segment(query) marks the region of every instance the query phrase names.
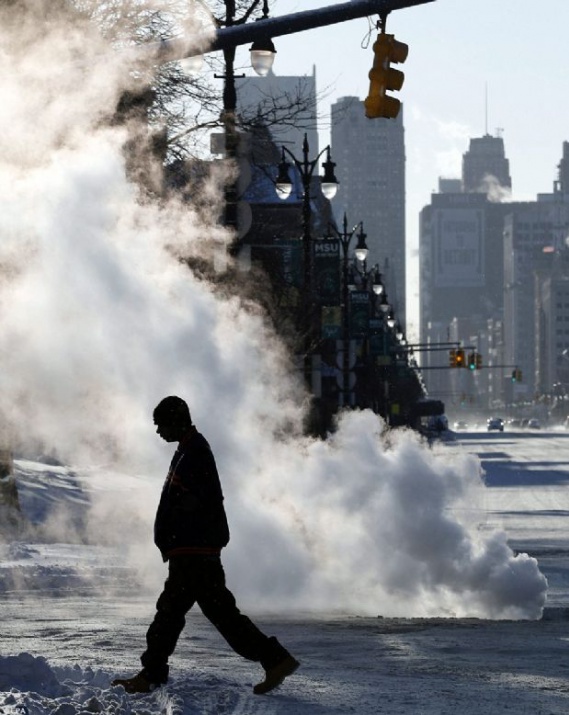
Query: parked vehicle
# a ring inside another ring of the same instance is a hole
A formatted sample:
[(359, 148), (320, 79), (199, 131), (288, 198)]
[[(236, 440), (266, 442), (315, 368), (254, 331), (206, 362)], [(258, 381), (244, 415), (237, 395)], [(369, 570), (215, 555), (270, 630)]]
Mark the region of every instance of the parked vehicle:
[(540, 421), (536, 418), (532, 418), (528, 420), (527, 428), (530, 429), (541, 429), (541, 425)]

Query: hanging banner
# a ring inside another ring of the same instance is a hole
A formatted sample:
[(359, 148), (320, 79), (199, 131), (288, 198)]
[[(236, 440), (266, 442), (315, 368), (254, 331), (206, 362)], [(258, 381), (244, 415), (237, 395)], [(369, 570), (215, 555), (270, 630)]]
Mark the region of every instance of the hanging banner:
[(338, 239), (324, 239), (312, 241), (314, 263), (314, 279), (315, 295), (317, 300), (321, 305), (332, 306), (340, 306), (341, 279), (340, 281), (340, 243)]
[(324, 339), (340, 339), (342, 336), (342, 311), (340, 306), (322, 306), (322, 313), (321, 323), (322, 337)]
[(271, 280), (274, 290), (278, 294), (283, 305), (296, 305), (300, 303), (301, 292), (303, 288), (303, 259), (301, 242), (293, 240), (276, 240), (270, 245), (251, 245), (251, 261), (260, 263)]
[(353, 337), (365, 337), (369, 331), (370, 305), (370, 297), (368, 291), (350, 291), (350, 335)]
[(370, 353), (374, 356), (382, 355), (386, 354), (386, 343), (384, 334), (380, 334), (372, 333), (369, 339), (369, 345)]

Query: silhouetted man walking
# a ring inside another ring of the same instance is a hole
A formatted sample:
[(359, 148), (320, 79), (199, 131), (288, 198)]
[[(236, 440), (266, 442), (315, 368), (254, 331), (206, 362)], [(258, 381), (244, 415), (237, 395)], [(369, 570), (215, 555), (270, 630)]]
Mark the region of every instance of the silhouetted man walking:
[(225, 576), (220, 557), (221, 551), (229, 542), (229, 531), (223, 503), (223, 496), (216, 465), (210, 446), (193, 424), (187, 404), (179, 397), (171, 396), (163, 399), (155, 409), (153, 415), (158, 434), (167, 442), (179, 442), (168, 472), (158, 507), (154, 530), (155, 542), (169, 566), (169, 574), (157, 603), (157, 613), (146, 635), (147, 647), (141, 658), (143, 669), (132, 678), (114, 680), (112, 685), (122, 685), (128, 693), (147, 693), (167, 682), (169, 670), (168, 660), (175, 648), (179, 636), (185, 624), (185, 616), (195, 603), (236, 652), (246, 658), (260, 663), (265, 671), (265, 679), (253, 687), (256, 694), (264, 694), (277, 687), (298, 668), (299, 664), (275, 638), (264, 635), (237, 607), (234, 597), (225, 584)]

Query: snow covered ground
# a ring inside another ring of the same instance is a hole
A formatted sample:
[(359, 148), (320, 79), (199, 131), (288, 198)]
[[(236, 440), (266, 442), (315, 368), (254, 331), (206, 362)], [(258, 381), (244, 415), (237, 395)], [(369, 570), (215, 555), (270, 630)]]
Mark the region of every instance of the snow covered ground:
[[(156, 579), (140, 572), (134, 555), (127, 557), (117, 544), (76, 543), (86, 533), (97, 494), (128, 492), (132, 485), (130, 478), (91, 473), (82, 477), (65, 468), (18, 460), (16, 464), (22, 504), (34, 525), (42, 525), (41, 540), (16, 540), (3, 546), (0, 571), (3, 624), (0, 640), (0, 712), (4, 715), (86, 715), (90, 713), (212, 715), (224, 713), (282, 715), (372, 713), (441, 715), (459, 712), (474, 715), (507, 712), (558, 715), (569, 711), (569, 663), (567, 658), (569, 603), (569, 566), (566, 522), (569, 506), (566, 484), (569, 441), (564, 435), (544, 434), (530, 440), (510, 435), (467, 435), (442, 448), (449, 454), (456, 451), (480, 454), (485, 471), (484, 507), (478, 527), (485, 534), (506, 528), (513, 549), (523, 549), (538, 557), (540, 569), (550, 583), (542, 618), (517, 620), (458, 617), (394, 617), (308, 610), (275, 614), (244, 597), (248, 612), (266, 632), (277, 635), (303, 663), (301, 669), (278, 691), (268, 696), (254, 696), (251, 687), (261, 675), (259, 667), (235, 656), (199, 612), (191, 613), (172, 663), (172, 679), (166, 688), (147, 696), (127, 696), (121, 688), (109, 686), (114, 675), (134, 673), (164, 569), (156, 562)], [(67, 542), (54, 543), (53, 507), (66, 524)]]

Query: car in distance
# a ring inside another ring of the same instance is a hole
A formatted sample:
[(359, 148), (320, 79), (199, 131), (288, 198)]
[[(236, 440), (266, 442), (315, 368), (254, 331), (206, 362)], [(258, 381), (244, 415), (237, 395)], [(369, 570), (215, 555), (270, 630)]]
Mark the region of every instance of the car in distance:
[(460, 420), (455, 422), (453, 426), (455, 431), (466, 430), (467, 430), (469, 425), (466, 421), (465, 421)]
[(497, 430), (502, 432), (504, 429), (504, 424), (502, 418), (489, 418), (487, 421), (487, 431)]
[(540, 421), (536, 418), (530, 418), (527, 425), (528, 429), (541, 429), (541, 425)]

